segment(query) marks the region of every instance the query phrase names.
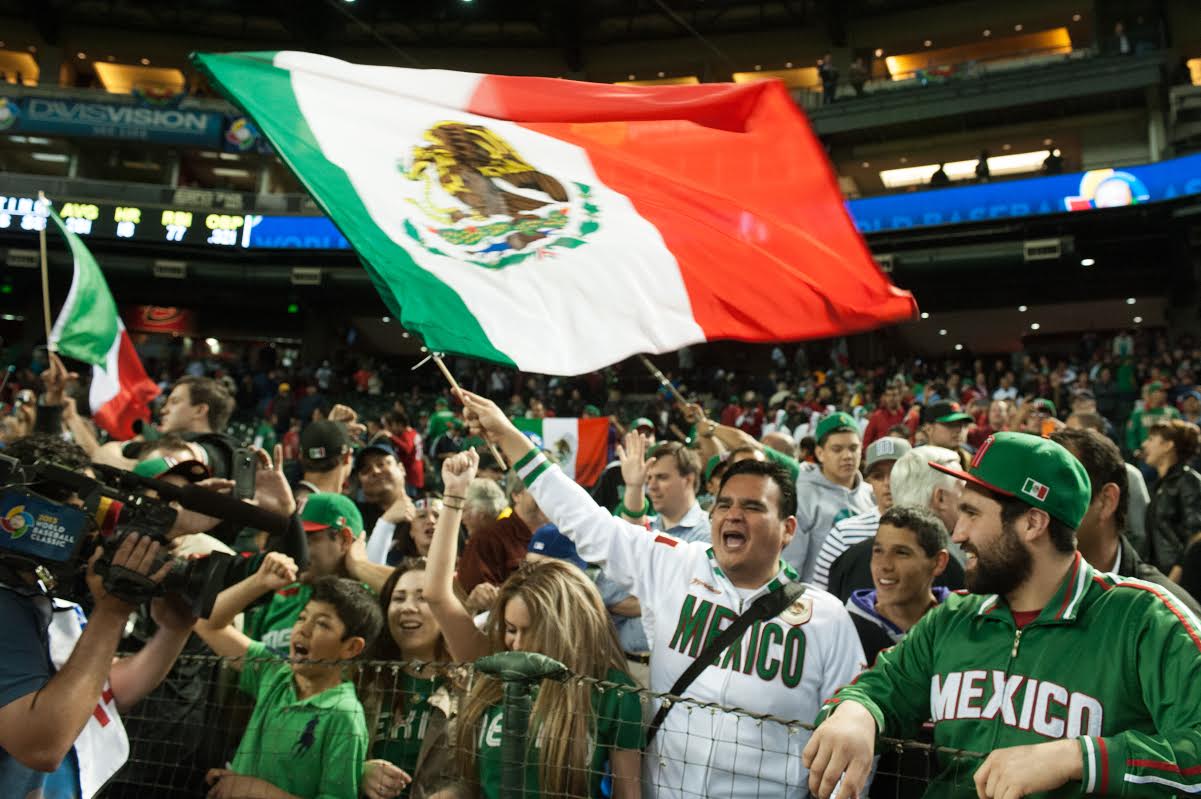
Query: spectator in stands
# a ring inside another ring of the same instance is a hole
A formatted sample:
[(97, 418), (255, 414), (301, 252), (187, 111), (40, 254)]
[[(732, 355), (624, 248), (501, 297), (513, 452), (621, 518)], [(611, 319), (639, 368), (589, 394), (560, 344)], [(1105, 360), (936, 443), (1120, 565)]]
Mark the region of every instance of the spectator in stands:
[(489, 478), (478, 477), (468, 485), (463, 502), (462, 524), (469, 538), (474, 537), (485, 528), (509, 513), (507, 498), (503, 489), (497, 481)]
[(1126, 424), (1126, 448), (1132, 454), (1139, 453), (1152, 428), (1164, 422), (1179, 418), (1179, 412), (1174, 408), (1166, 404), (1167, 393), (1162, 382), (1154, 381), (1146, 386), (1143, 408), (1134, 410)]
[(896, 462), (912, 449), (906, 440), (893, 437), (884, 437), (867, 447), (865, 456), (864, 479), (871, 486), (876, 504), (874, 508), (849, 518), (836, 522), (823, 541), (815, 563), (814, 574), (810, 582), (820, 588), (826, 589), (828, 583), (829, 569), (834, 560), (853, 543), (872, 537), (879, 523), (880, 516), (893, 505), (890, 477)]
[(386, 524), (396, 525), (411, 520), (412, 503), (405, 490), (405, 470), (397, 458), (390, 441), (381, 439), (362, 448), (355, 455), (352, 471), (361, 489), (363, 500), (358, 506), (365, 525), (374, 533), (381, 520)]
[(280, 590), (298, 577), (295, 562), (280, 553), (268, 553), (257, 573), (220, 593), (210, 618), (198, 621), (196, 629), (210, 647), (240, 673), (239, 690), (255, 699), (254, 711), (229, 768), (212, 768), (206, 777), (212, 799), (272, 795), (358, 797), (370, 739), (362, 706), (351, 682), (344, 680), (344, 661), (355, 659), (373, 644), (384, 623), (372, 594), (354, 581), (328, 575), (315, 580), (288, 633), (287, 660), (280, 659), (269, 648), (238, 631), (230, 622), (263, 593)]
[(935, 585), (935, 579), (945, 570), (950, 559), (947, 549), (949, 538), (943, 522), (928, 509), (895, 505), (881, 516), (878, 529), (872, 540), (870, 567), (873, 587), (853, 591), (847, 602), (847, 608), (856, 627), (868, 663), (872, 664), (881, 650), (895, 645), (926, 612), (941, 603), (949, 593), (949, 588)]
[(449, 401), (444, 397), (438, 397), (434, 402), (434, 411), (430, 416), (425, 438), (426, 442), (431, 448), (431, 457), (433, 443), (448, 429), (456, 418), (455, 414), (449, 409)]
[(921, 418), (926, 434), (927, 444), (957, 451), (963, 450), (966, 444), (969, 424), (973, 421), (971, 416), (963, 412), (957, 402), (939, 400), (923, 408)]
[(1201, 616), (1201, 608), (1189, 593), (1151, 564), (1143, 561), (1126, 535), (1128, 502), (1127, 489), (1128, 469), (1116, 444), (1096, 430), (1068, 428), (1054, 432), (1049, 438), (1064, 447), (1081, 462), (1089, 476), (1092, 492), (1090, 504), (1076, 532), (1078, 549), (1087, 562), (1100, 571), (1139, 579), (1162, 586), (1195, 613)]
[(405, 476), (405, 489), (411, 497), (416, 497), (424, 486), (424, 466), (421, 436), (409, 422), (408, 414), (404, 410), (395, 409), (384, 415), (384, 421), (397, 459), (403, 468)]
[[(897, 461), (890, 476), (893, 505), (929, 509), (950, 529), (958, 517), (958, 504), (963, 486), (962, 481), (941, 474), (931, 475), (930, 463), (953, 465), (962, 462), (956, 453), (948, 449), (923, 445), (913, 449)], [(823, 556), (829, 563), (828, 590), (843, 602), (854, 591), (872, 586), (870, 567), (871, 541), (878, 527), (878, 517), (873, 521), (864, 514), (854, 527), (848, 519), (839, 531), (839, 539)], [(963, 552), (952, 542), (948, 546), (952, 561), (935, 583), (955, 589), (963, 586)]]
[(1016, 402), (1019, 396), (1019, 392), (1016, 383), (1016, 377), (1013, 371), (1006, 371), (1001, 377), (997, 389), (993, 392), (992, 399), (997, 400), (1005, 400), (1011, 402)]
[(440, 468), (442, 461), (463, 449), (462, 424), (458, 419), (452, 419), (435, 439), (430, 443), (430, 459), (434, 466)]
[[(0, 573), (0, 619), (5, 635), (3, 665), (0, 669), (0, 794), (6, 797), (47, 796), (91, 797), (124, 764), (128, 743), (120, 717), (156, 687), (182, 649), (195, 620), (174, 600), (165, 596), (152, 601), (151, 612), (160, 629), (137, 655), (115, 660), (116, 648), (135, 607), (107, 591), (89, 563), (85, 575), (94, 603), (89, 616), (76, 604), (46, 595), (32, 569), (7, 564)], [(84, 474), (90, 471), (88, 456), (77, 446), (50, 435), (36, 434), (11, 442), (4, 453), (23, 464), (50, 463)], [(161, 546), (150, 538), (131, 533), (112, 554), (112, 563), (158, 583), (167, 575), (167, 567), (154, 570)], [(81, 499), (50, 486), (35, 485), (30, 488), (53, 500), (82, 507)]]
[(1123, 21), (1120, 20), (1115, 23), (1112, 35), (1107, 40), (1106, 45), (1103, 49), (1107, 55), (1132, 55), (1135, 51), (1134, 43), (1126, 31)]
[(1142, 460), (1157, 473), (1158, 479), (1147, 510), (1146, 523), (1146, 554), (1149, 561), (1173, 580), (1179, 582), (1182, 574), (1182, 562), (1185, 552), (1201, 533), (1201, 476), (1187, 464), (1201, 449), (1201, 434), (1196, 426), (1176, 419), (1159, 422), (1151, 428), (1140, 449)]
[(975, 171), (975, 175), (978, 182), (988, 182), (991, 177), (989, 162), (990, 154), (987, 149), (982, 149), (979, 155)]
[(868, 69), (862, 56), (857, 56), (853, 61), (848, 70), (848, 81), (858, 98), (864, 95), (864, 87), (869, 77)]
[(444, 636), (425, 598), (427, 566), (425, 557), (402, 559), (379, 591), (379, 605), (385, 628), (368, 659), (404, 663), (398, 679), (391, 669), (370, 669), (365, 675), (364, 705), (370, 730), (374, 730), (370, 750), (371, 758), (364, 768), (363, 793), (367, 799), (393, 799), (397, 797), (424, 799), (455, 779), (457, 768), (450, 741), (450, 720), (457, 714), (458, 698), (443, 668), (434, 665), (452, 662)]
[(1005, 429), (1009, 415), (1010, 408), (1008, 400), (993, 400), (989, 402), (985, 420), (978, 420), (975, 426), (969, 429), (967, 442), (973, 449), (977, 449), (990, 435)]
[(825, 537), (837, 521), (871, 510), (875, 504), (871, 486), (860, 475), (861, 442), (856, 421), (847, 413), (837, 412), (821, 420), (816, 429), (816, 455), (819, 465), (801, 465), (797, 479), (798, 512), (797, 534), (786, 548), (782, 557), (796, 568), (805, 580), (813, 579), (817, 557)]
[[(710, 543), (685, 543), (663, 536), (655, 537), (597, 507), (579, 487), (538, 453), (492, 402), (464, 391), (465, 416), (478, 419), (553, 517), (560, 530), (574, 539), (583, 559), (604, 562), (613, 575), (621, 575), (646, 608), (654, 610), (651, 690), (668, 690), (700, 654), (707, 618), (713, 634), (750, 602), (796, 579), (795, 570), (781, 561), (781, 552), (796, 528), (794, 483), (786, 470), (774, 463), (743, 460), (727, 469), (712, 516), (713, 532)], [(698, 714), (682, 703), (667, 714), (646, 758), (647, 785), (668, 786), (681, 794), (752, 795), (765, 789), (765, 780), (797, 786), (805, 782), (795, 753), (805, 738), (776, 724), (744, 725), (732, 714), (715, 709)], [(843, 684), (860, 668), (862, 653), (845, 608), (825, 593), (813, 589), (776, 619), (762, 622), (764, 636), (792, 636), (794, 647), (805, 646), (806, 663), (821, 664), (818, 669), (762, 671), (753, 676), (729, 665), (705, 669), (684, 693), (686, 697), (736, 706), (789, 718), (803, 718), (832, 685)], [(770, 771), (767, 757), (787, 772)], [(708, 741), (699, 751), (691, 746), (702, 737)]]
[(350, 437), (345, 425), (340, 422), (321, 420), (309, 424), (302, 432), (300, 438), (300, 460), (303, 470), (303, 476), (294, 491), (298, 505), (302, 506), (308, 496), (315, 493), (342, 493), (350, 475), (353, 462)]
[[(495, 519), (474, 532), (468, 539), (460, 558), (457, 576), (458, 583), (469, 595), (481, 584), (501, 585), (524, 562), (532, 531), (549, 522), (534, 499), (520, 480), (512, 479), (508, 491), (511, 513)], [(457, 494), (448, 488), (444, 496), (444, 515), (449, 503), (462, 504), (465, 494)], [(455, 514), (457, 526), (459, 514)]]
[[(696, 497), (701, 467), (696, 453), (678, 442), (665, 442), (656, 445), (647, 452), (644, 439), (638, 432), (626, 434), (623, 447), (618, 447), (626, 491), (617, 513), (632, 521), (639, 522), (647, 520), (651, 530), (666, 533), (686, 541), (708, 541), (710, 536), (708, 517), (700, 507)], [(643, 493), (649, 495), (649, 508)]]
[(888, 384), (882, 392), (879, 405), (871, 414), (863, 434), (863, 447), (869, 447), (874, 441), (887, 435), (890, 429), (903, 423), (908, 409), (902, 404), (901, 392), (894, 384)]
[(830, 104), (834, 102), (836, 93), (839, 74), (833, 63), (833, 59), (831, 53), (826, 53), (824, 57), (818, 60), (817, 69), (822, 86), (823, 96), (823, 104)]
[[(308, 538), (309, 563), (299, 581), (280, 586), (266, 603), (247, 615), (245, 635), (262, 645), (268, 650), (282, 656), (287, 653), (292, 627), (312, 596), (314, 582), (323, 576), (351, 576), (345, 558), (355, 540), (363, 536), (362, 518), (352, 500), (340, 494), (320, 493), (310, 495), (300, 516)], [(263, 586), (267, 583), (261, 580), (253, 585)]]
[[(437, 526), (431, 552), (425, 596), (446, 637), (450, 652), (455, 661), (466, 661), (501, 650), (537, 652), (563, 663), (575, 675), (633, 687), (614, 629), (595, 586), (578, 567), (555, 559), (526, 565), (504, 581), (483, 632), (478, 630), (471, 615), (453, 593), (454, 540), (462, 507), (449, 500)], [(617, 799), (637, 799), (641, 794), (642, 710), (637, 694), (617, 688), (604, 690), (574, 679), (564, 682), (548, 681), (542, 685), (529, 722), (541, 735), (534, 785), (527, 784), (527, 790), (548, 795), (597, 796), (607, 768), (612, 774), (611, 795)], [(493, 678), (479, 677), (463, 702), (456, 736), (464, 778), (480, 788), (484, 796), (498, 796), (502, 738), (501, 684)], [(478, 465), (478, 454), (469, 450), (444, 461), (442, 477), (448, 496), (462, 496)]]
[(1180, 401), (1181, 419), (1192, 424), (1201, 424), (1201, 393), (1195, 389), (1190, 389), (1184, 393)]
[(939, 162), (938, 167), (932, 174), (929, 182), (930, 188), (940, 188), (949, 186), (951, 182), (949, 177), (945, 170), (945, 162)]
[[(1074, 532), (1091, 499), (1087, 473), (1059, 444), (1032, 436), (1006, 432), (996, 436), (964, 476), (970, 480), (954, 536), (974, 556), (969, 578), (970, 594), (949, 597), (852, 684), (840, 689), (817, 718), (818, 726), (803, 754), (811, 769), (809, 791), (821, 799), (828, 799), (841, 779), (840, 795), (859, 796), (872, 766), (877, 736), (911, 737), (927, 720), (935, 721), (935, 744), (941, 747), (937, 780), (951, 793), (1005, 796), (1067, 795), (1109, 779), (1142, 786), (1141, 795), (1171, 796), (1179, 789), (1162, 782), (1177, 779), (1193, 762), (1201, 731), (1196, 711), (1201, 663), (1194, 620), (1172, 597), (1093, 570), (1074, 548)], [(998, 689), (1005, 716), (986, 717), (973, 702), (953, 702), (949, 685), (962, 681), (970, 693), (977, 671), (1015, 688), (1011, 698)], [(1059, 717), (1066, 725), (1018, 724), (1016, 707), (1033, 702), (1035, 679), (1040, 696), (1078, 697), (1078, 713)], [(1103, 639), (1102, 660), (1129, 664), (1114, 680), (1111, 669), (1086, 667), (1080, 649)], [(986, 759), (947, 753), (975, 742), (988, 742)], [(1104, 726), (1091, 721), (1105, 712)]]
[[(1145, 525), (1146, 511), (1150, 498), (1146, 482), (1141, 471), (1134, 464), (1124, 463), (1127, 478), (1126, 487), (1121, 491), (1125, 507), (1124, 519), (1130, 542), (1137, 551), (1145, 551), (1146, 541), (1146, 530)], [(1106, 436), (1107, 421), (1097, 413), (1072, 413), (1066, 423), (1066, 430), (1092, 430)], [(1058, 442), (1067, 446), (1063, 440)]]

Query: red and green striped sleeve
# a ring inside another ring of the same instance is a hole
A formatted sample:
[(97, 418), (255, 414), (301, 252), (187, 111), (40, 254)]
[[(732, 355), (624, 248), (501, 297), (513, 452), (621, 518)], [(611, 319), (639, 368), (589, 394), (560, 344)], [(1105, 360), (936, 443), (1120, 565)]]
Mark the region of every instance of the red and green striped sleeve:
[(1082, 783), (1086, 794), (1130, 796), (1170, 796), (1201, 793), (1201, 717), (1197, 710), (1201, 705), (1201, 624), (1194, 615), (1160, 586), (1137, 580), (1120, 581), (1117, 586), (1147, 592), (1139, 631), (1122, 631), (1137, 640), (1136, 662), (1128, 667), (1135, 669), (1143, 701), (1152, 718), (1154, 732), (1129, 730), (1108, 736), (1088, 736), (1079, 738), (1084, 765)]

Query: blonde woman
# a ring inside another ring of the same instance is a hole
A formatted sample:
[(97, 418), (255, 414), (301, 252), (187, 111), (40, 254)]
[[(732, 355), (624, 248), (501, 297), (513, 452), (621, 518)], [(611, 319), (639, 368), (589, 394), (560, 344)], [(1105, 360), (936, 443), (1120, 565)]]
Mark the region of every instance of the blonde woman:
[[(454, 661), (466, 661), (504, 650), (537, 652), (563, 663), (574, 675), (634, 688), (615, 631), (595, 585), (576, 567), (555, 560), (525, 565), (501, 586), (484, 631), (479, 630), (453, 590), (454, 551), (464, 492), (478, 470), (478, 454), (471, 450), (452, 456), (443, 463), (444, 509), (436, 525), (427, 565), (425, 598), (442, 631)], [(526, 765), (526, 788), (533, 796), (639, 798), (643, 714), (637, 693), (610, 686), (602, 688), (571, 679), (542, 685), (534, 702), (530, 726), (531, 753)], [(464, 756), (464, 777), (484, 799), (499, 799), (501, 766), (502, 684), (479, 674), (461, 707), (456, 741)]]

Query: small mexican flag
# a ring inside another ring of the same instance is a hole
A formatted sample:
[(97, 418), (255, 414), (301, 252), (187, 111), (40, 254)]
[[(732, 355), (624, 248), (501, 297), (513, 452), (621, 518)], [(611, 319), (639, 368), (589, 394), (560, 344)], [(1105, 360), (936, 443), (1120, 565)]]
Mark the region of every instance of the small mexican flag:
[(433, 350), (477, 357), (544, 374), (581, 375), (642, 352), (662, 353), (710, 340), (779, 341), (842, 335), (912, 318), (916, 302), (881, 273), (850, 218), (822, 146), (782, 82), (633, 87), (550, 79), (360, 65), (312, 53), (285, 51), (194, 55), (193, 62), (251, 119), (354, 247), (392, 313)]
[(542, 418), (517, 417), (512, 420), (517, 427), (524, 432), (538, 435), (542, 441), (542, 448), (555, 456), (561, 469), (583, 486), (592, 486), (599, 477), (606, 464), (609, 424), (608, 418)]
[(147, 376), (129, 336), (118, 314), (116, 305), (97, 262), (78, 236), (68, 230), (60, 217), (50, 208), (49, 215), (69, 244), (74, 260), (74, 273), (68, 294), (50, 335), (50, 348), (58, 353), (93, 365), (89, 402), (94, 422), (116, 439), (125, 440), (134, 437), (133, 421), (150, 417), (148, 405), (161, 392)]

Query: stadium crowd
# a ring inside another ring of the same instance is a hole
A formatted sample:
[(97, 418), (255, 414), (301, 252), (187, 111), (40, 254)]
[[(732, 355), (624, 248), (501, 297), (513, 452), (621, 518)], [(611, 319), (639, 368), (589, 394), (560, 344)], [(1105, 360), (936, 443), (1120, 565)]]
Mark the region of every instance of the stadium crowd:
[[(465, 663), (503, 650), (543, 653), (580, 679), (543, 684), (530, 711), (538, 740), (525, 779), (547, 796), (753, 796), (761, 779), (771, 795), (829, 795), (840, 776), (853, 791), (872, 769), (874, 731), (991, 755), (965, 784), (996, 798), (1119, 779), (1166, 796), (1196, 782), (1190, 752), (1201, 725), (1187, 701), (1201, 669), (1192, 625), (1201, 595), (1201, 433), (1200, 348), (1143, 330), (1081, 338), (1074, 353), (853, 364), (845, 341), (763, 349), (764, 368), (735, 369), (683, 350), (660, 386), (634, 362), (577, 378), (544, 378), (456, 358), (450, 365), (464, 390), (451, 392), (432, 368), (413, 373), (370, 361), (283, 365), (267, 350), (240, 362), (203, 353), (149, 366), (163, 388), (156, 419), (130, 441), (107, 441), (85, 414), (86, 387), (56, 355), (34, 356), (4, 386), (3, 453), (26, 463), (49, 460), (82, 472), (96, 463), (227, 493), (238, 447), (256, 450), (254, 504), (301, 521), (308, 538), (307, 564), (278, 549), (266, 534), (181, 509), (166, 542), (128, 538), (113, 561), (147, 577), (160, 550), (194, 558), (221, 551), (251, 559), (256, 567), (222, 592), (205, 620), (162, 598), (140, 608), (108, 592), (97, 577), (77, 614), (87, 619), (61, 652), (35, 587), (4, 571), (0, 611), (12, 650), (0, 668), (0, 794), (57, 796), (390, 797), (500, 796), (504, 723), (500, 682), (430, 664)], [(1063, 624), (1061, 652), (1086, 645), (1069, 621), (1129, 613), (1113, 657), (1153, 657), (1169, 683), (1150, 666), (1107, 690), (1121, 696), (1102, 712), (1065, 691), (1037, 699), (1028, 687), (1021, 717), (1035, 727), (1009, 720), (1018, 688), (1001, 668), (991, 715), (972, 703), (993, 671), (965, 672), (944, 704), (925, 706), (940, 656), (963, 631), (947, 621), (1000, 607), (1015, 659), (1024, 633), (1045, 656), (1053, 624)], [(608, 418), (605, 468), (587, 492), (561, 471), (541, 438), (511, 425), (511, 418)], [(899, 754), (883, 752), (874, 795), (917, 795), (925, 786)], [(750, 723), (732, 707), (823, 726), (814, 735)], [(720, 705), (702, 715), (643, 698), (642, 688)], [(90, 695), (128, 715), (121, 735), (95, 721)], [(989, 746), (974, 729), (1003, 709), (1006, 725)], [(204, 654), (220, 656), (237, 674), (222, 683), (205, 667)], [(720, 639), (753, 606), (765, 613), (733, 641)], [(392, 673), (347, 668), (353, 660), (401, 662)], [(254, 702), (240, 716), (225, 709), (235, 688)], [(225, 742), (209, 730), (237, 722), (237, 736)], [(48, 704), (60, 724), (38, 722)], [(940, 764), (958, 774), (958, 755)]]

